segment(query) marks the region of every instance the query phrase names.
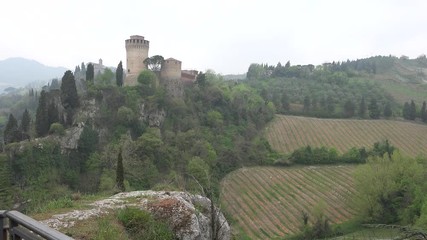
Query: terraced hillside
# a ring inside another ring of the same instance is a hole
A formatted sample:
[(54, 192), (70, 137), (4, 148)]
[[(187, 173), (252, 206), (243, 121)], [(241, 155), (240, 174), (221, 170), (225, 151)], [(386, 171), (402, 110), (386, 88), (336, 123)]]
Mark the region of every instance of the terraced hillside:
[(242, 234), (254, 239), (266, 239), (279, 238), (291, 234), (297, 233), (302, 224), (302, 211), (309, 213), (321, 202), (325, 202), (325, 213), (332, 223), (338, 223), (351, 218), (354, 214), (349, 199), (354, 192), (352, 173), (356, 167), (347, 165), (344, 166), (296, 167), (288, 168), (266, 167), (242, 168), (228, 175), (221, 183), (221, 201), (223, 208), (235, 220), (232, 226)]
[(273, 148), (280, 152), (287, 153), (291, 152), (296, 149), (307, 145), (319, 147), (321, 146), (334, 147), (342, 153), (353, 147), (370, 147), (376, 142), (387, 139), (403, 153), (413, 157), (419, 154), (427, 154), (427, 125), (401, 121), (381, 120), (358, 120), (336, 119), (322, 119), (291, 116), (276, 115), (275, 120), (268, 127), (266, 131), (266, 137)]

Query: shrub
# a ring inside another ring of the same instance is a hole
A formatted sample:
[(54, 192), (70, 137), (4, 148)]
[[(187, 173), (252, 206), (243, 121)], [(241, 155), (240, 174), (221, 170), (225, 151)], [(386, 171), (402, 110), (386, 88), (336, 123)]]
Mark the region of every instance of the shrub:
[(126, 207), (126, 208), (120, 210), (117, 214), (117, 218), (131, 235), (135, 239), (158, 240), (163, 240), (174, 239), (174, 234), (164, 222), (156, 220), (152, 217), (150, 213), (137, 208), (130, 208)]
[(63, 125), (59, 123), (52, 123), (49, 130), (49, 134), (54, 134), (62, 136), (66, 133), (65, 132)]

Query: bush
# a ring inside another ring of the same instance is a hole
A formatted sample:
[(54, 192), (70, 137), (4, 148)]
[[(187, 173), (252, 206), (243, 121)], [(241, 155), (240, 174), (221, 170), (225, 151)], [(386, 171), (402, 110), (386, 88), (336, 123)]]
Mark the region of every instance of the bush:
[(120, 210), (117, 215), (118, 220), (119, 220), (134, 239), (159, 240), (163, 240), (174, 239), (174, 234), (164, 222), (156, 220), (152, 217), (150, 213), (137, 208), (130, 208), (126, 207), (126, 208)]
[(59, 123), (52, 123), (49, 130), (49, 134), (53, 134), (62, 136), (66, 133), (65, 132), (63, 125)]

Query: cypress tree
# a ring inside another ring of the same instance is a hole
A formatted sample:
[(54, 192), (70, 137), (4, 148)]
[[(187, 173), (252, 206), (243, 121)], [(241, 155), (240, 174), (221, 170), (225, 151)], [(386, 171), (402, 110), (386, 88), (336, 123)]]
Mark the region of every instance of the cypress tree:
[(116, 70), (116, 82), (117, 86), (121, 87), (122, 85), (123, 87), (123, 70), (122, 61), (120, 61)]
[(366, 98), (362, 97), (359, 107), (359, 117), (364, 118), (366, 113), (366, 106), (365, 99)]
[(64, 73), (64, 74), (61, 85), (61, 102), (65, 109), (72, 109), (77, 108), (79, 104), (78, 97), (75, 80), (73, 73), (69, 70)]
[(116, 184), (118, 188), (121, 192), (123, 192), (125, 191), (124, 180), (124, 169), (123, 165), (122, 150), (120, 150), (119, 153), (117, 162), (116, 175)]
[(30, 125), (31, 119), (29, 113), (27, 109), (25, 109), (24, 114), (23, 112), (21, 123), (20, 130), (22, 133), (22, 140), (25, 139), (29, 139), (29, 135)]
[(424, 101), (422, 106), (420, 114), (421, 116), (421, 118), (423, 122), (427, 122), (427, 112), (426, 105), (426, 101)]
[(94, 76), (94, 67), (92, 63), (90, 63), (87, 65), (86, 76), (86, 81), (90, 81), (93, 82)]
[(370, 103), (368, 107), (369, 111), (369, 114), (370, 118), (374, 119), (378, 119), (380, 116), (380, 112), (376, 99), (371, 99)]
[(384, 108), (384, 117), (388, 118), (392, 116), (392, 111), (391, 106), (389, 102), (387, 102)]
[(9, 117), (7, 124), (4, 131), (4, 143), (7, 144), (19, 141), (20, 139), (20, 133), (18, 127), (18, 123), (16, 119), (13, 115), (14, 114), (10, 114)]
[(411, 120), (415, 120), (416, 118), (416, 106), (414, 100), (411, 100), (409, 115), (409, 119)]
[(404, 107), (403, 105), (402, 115), (404, 119), (410, 119), (410, 106), (408, 102), (405, 102)]
[(47, 94), (43, 89), (40, 95), (39, 102), (36, 113), (36, 119), (35, 124), (36, 132), (37, 136), (41, 137), (47, 134), (49, 129), (48, 115), (47, 104)]
[(49, 127), (52, 123), (60, 122), (59, 121), (59, 113), (57, 108), (55, 104), (52, 102), (53, 103), (49, 104), (47, 112), (48, 118)]

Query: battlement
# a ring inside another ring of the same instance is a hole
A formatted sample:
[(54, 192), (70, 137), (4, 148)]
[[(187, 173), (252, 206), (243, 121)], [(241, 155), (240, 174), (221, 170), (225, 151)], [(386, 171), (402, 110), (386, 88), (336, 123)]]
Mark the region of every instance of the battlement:
[(126, 49), (133, 48), (149, 48), (149, 41), (144, 39), (144, 37), (142, 36), (137, 35), (133, 35), (129, 37), (131, 38), (126, 40), (125, 39), (125, 43)]

